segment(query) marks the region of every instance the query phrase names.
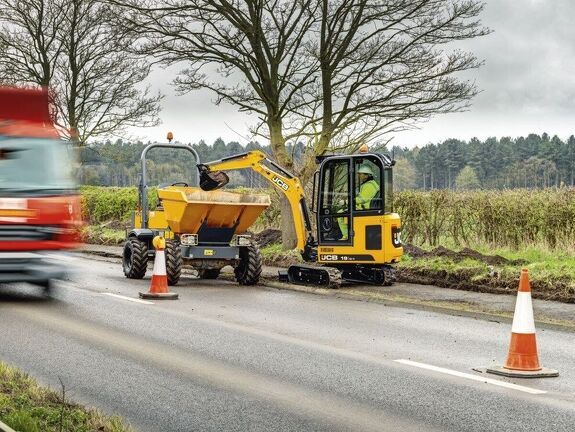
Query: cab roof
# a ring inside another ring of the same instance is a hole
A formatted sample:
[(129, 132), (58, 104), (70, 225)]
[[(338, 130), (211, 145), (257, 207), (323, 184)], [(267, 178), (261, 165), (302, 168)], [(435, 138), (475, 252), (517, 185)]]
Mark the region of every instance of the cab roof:
[(31, 89), (7, 87), (0, 87), (0, 135), (6, 136), (23, 137), (35, 137), (58, 138), (58, 134), (52, 123), (49, 111), (49, 99), (47, 89)]

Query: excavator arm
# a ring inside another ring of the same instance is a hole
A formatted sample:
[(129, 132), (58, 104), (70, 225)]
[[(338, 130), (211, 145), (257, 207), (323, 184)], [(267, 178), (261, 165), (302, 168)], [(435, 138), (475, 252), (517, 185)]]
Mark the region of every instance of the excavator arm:
[(294, 222), (297, 239), (297, 248), (304, 260), (315, 262), (317, 258), (316, 248), (317, 244), (313, 236), (309, 211), (306, 203), (304, 191), (299, 179), (288, 172), (271, 160), (261, 151), (252, 151), (228, 157), (215, 161), (199, 164), (198, 168), (200, 172), (200, 187), (204, 190), (212, 190), (217, 189), (227, 184), (228, 179), (224, 172), (232, 170), (251, 169), (265, 178), (286, 197), (289, 202)]

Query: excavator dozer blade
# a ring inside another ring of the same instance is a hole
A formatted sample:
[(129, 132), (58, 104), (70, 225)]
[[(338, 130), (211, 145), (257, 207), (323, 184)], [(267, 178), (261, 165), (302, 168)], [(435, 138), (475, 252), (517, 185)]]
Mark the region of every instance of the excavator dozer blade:
[(206, 166), (202, 165), (197, 165), (200, 173), (200, 188), (205, 191), (211, 191), (220, 188), (224, 186), (229, 183), (229, 178), (227, 174), (221, 171), (211, 172), (209, 170)]

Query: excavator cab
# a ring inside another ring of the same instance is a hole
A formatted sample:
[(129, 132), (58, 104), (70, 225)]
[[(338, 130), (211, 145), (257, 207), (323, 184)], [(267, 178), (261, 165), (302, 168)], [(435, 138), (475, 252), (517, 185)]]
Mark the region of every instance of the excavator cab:
[(322, 158), (314, 185), (314, 208), (317, 218), (318, 262), (327, 264), (348, 263), (360, 264), (364, 266), (381, 265), (398, 261), (403, 252), (399, 238), (400, 226), (399, 216), (393, 212), (393, 195), (392, 170), (393, 162), (387, 156), (374, 153), (352, 155), (330, 156)]

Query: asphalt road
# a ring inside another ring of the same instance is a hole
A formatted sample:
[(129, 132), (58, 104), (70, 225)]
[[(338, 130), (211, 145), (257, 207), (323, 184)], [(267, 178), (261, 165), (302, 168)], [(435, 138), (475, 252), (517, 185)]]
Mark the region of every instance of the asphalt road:
[(542, 365), (560, 370), (560, 378), (521, 380), (508, 379), (473, 371), (505, 360), (510, 333), (510, 324), (469, 317), (259, 287), (246, 288), (227, 281), (200, 281), (187, 276), (176, 289), (181, 300), (148, 303), (129, 300), (148, 288), (148, 281), (130, 281), (123, 277), (119, 263), (81, 258), (75, 262), (76, 274), (68, 281), (62, 282), (50, 298), (44, 298), (36, 288), (25, 286), (0, 286), (0, 359), (18, 366), (47, 385), (58, 387), (61, 378), (72, 399), (124, 416), (140, 431), (569, 431), (575, 430), (575, 334), (539, 328), (538, 341)]

